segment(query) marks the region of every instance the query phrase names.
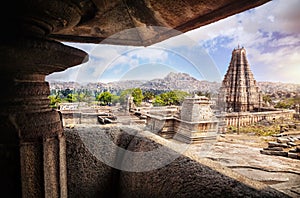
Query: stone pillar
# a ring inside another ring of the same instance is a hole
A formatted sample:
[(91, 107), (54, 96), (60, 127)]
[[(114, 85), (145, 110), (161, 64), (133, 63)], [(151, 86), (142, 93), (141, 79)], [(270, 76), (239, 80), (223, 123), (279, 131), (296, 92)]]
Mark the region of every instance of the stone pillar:
[[(69, 67), (84, 63), (87, 59), (87, 54), (80, 50), (62, 44), (58, 42), (47, 39), (49, 33), (75, 25), (79, 22), (83, 13), (72, 1), (43, 1), (34, 0), (26, 2), (19, 1), (21, 9), (6, 18), (7, 29), (3, 29), (0, 34), (0, 87), (2, 93), (0, 99), (0, 177), (1, 182), (0, 189), (1, 194), (10, 197), (67, 197), (66, 158), (66, 147), (62, 124), (59, 113), (49, 108), (49, 85), (45, 80), (46, 75), (56, 71), (62, 71)], [(15, 10), (12, 4), (4, 8), (8, 10)]]

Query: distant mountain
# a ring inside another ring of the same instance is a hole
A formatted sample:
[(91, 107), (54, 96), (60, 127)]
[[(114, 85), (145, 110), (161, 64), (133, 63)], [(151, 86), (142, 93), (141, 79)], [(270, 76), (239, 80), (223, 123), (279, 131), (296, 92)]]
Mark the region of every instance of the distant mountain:
[[(209, 92), (213, 94), (217, 94), (222, 83), (216, 82), (211, 82), (203, 80), (200, 81), (186, 73), (178, 73), (172, 72), (163, 78), (155, 79), (149, 81), (135, 80), (129, 80), (119, 81), (107, 83), (89, 83), (85, 85), (82, 85), (76, 82), (50, 82), (50, 89), (87, 89), (91, 90), (98, 91), (108, 90), (112, 92), (118, 92), (126, 89), (139, 87), (143, 90), (168, 91), (171, 90), (180, 90), (185, 91), (191, 93), (199, 91), (205, 92)], [(275, 82), (258, 82), (258, 85), (263, 93), (270, 93), (278, 91), (293, 92), (300, 92), (300, 85), (298, 84), (285, 83)]]
[(216, 92), (219, 87), (220, 87), (220, 83), (211, 82), (205, 81), (200, 81), (186, 73), (176, 73), (172, 72), (162, 79), (154, 79), (142, 84), (140, 88), (146, 90), (154, 89), (157, 90), (180, 90), (193, 93), (192, 92), (200, 91), (207, 92), (205, 91), (212, 92)]

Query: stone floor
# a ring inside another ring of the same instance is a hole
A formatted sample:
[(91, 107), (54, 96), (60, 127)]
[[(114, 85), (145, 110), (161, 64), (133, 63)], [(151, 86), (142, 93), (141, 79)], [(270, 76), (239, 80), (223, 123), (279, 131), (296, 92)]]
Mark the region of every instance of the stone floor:
[(219, 136), (209, 147), (204, 148), (200, 145), (193, 145), (188, 149), (193, 152), (213, 160), (225, 166), (230, 168), (239, 173), (251, 179), (262, 182), (292, 197), (300, 197), (300, 160), (279, 156), (264, 155), (260, 154), (260, 150), (267, 145), (268, 141), (272, 140), (274, 137), (260, 137), (252, 135), (246, 135), (228, 134)]

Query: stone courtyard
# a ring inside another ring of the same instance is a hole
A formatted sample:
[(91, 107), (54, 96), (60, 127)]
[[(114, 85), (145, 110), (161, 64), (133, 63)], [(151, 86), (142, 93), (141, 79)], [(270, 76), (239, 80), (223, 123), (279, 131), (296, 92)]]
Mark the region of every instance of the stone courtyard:
[[(206, 154), (206, 157), (215, 161), (249, 178), (266, 184), (292, 197), (300, 197), (300, 164), (298, 159), (294, 159), (281, 156), (268, 155), (260, 154), (260, 151), (267, 146), (269, 141), (273, 141), (275, 137), (261, 137), (253, 135), (241, 134), (228, 134), (219, 136), (217, 140), (211, 148)], [(193, 152), (197, 153), (201, 147), (195, 145), (191, 148)], [(298, 134), (300, 137), (300, 130)]]

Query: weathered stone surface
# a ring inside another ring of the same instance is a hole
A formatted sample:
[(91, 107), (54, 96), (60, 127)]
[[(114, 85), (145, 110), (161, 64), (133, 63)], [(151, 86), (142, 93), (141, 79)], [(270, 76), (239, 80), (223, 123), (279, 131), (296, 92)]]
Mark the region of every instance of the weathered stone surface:
[(192, 122), (211, 121), (216, 120), (216, 118), (210, 107), (210, 102), (208, 98), (206, 97), (194, 95), (196, 96), (189, 98), (185, 98), (182, 105), (180, 115), (180, 119), (184, 121)]
[[(120, 197), (128, 197), (132, 198), (137, 197), (215, 197), (243, 197), (247, 196), (254, 197), (287, 197), (287, 196), (275, 190), (268, 187), (259, 188), (259, 190), (244, 184), (247, 179), (241, 176), (235, 177), (233, 172), (225, 167), (216, 170), (217, 165), (211, 162), (210, 165), (195, 161), (188, 157), (181, 155), (171, 163), (161, 168), (146, 172), (121, 172), (120, 179)], [(141, 152), (146, 149), (157, 147), (155, 142), (145, 141), (139, 138), (135, 138), (134, 142), (139, 142), (140, 147), (135, 147), (134, 144), (130, 144), (128, 148), (133, 148), (137, 152)], [(136, 159), (136, 164), (144, 163)]]
[(173, 138), (179, 141), (187, 143), (198, 143), (203, 142), (209, 140), (215, 140), (218, 129), (218, 121), (210, 107), (210, 102), (208, 98), (203, 96), (200, 97), (196, 95), (193, 97), (189, 97), (184, 99), (181, 109), (176, 112), (171, 113), (167, 111), (154, 112), (152, 114), (151, 110), (147, 115), (147, 128), (154, 133), (161, 135), (162, 137)]
[[(111, 143), (113, 143), (122, 148), (126, 149), (132, 137), (126, 133), (117, 128), (109, 128), (101, 127), (98, 125), (75, 125), (74, 129), (65, 129), (67, 148), (67, 160), (68, 194), (69, 197), (91, 197), (89, 198), (98, 197), (116, 197), (118, 190), (118, 183), (120, 171), (103, 162), (100, 158), (101, 154), (108, 156), (113, 162), (118, 156), (117, 150), (112, 147)], [(111, 137), (111, 142), (104, 142), (107, 136)]]

